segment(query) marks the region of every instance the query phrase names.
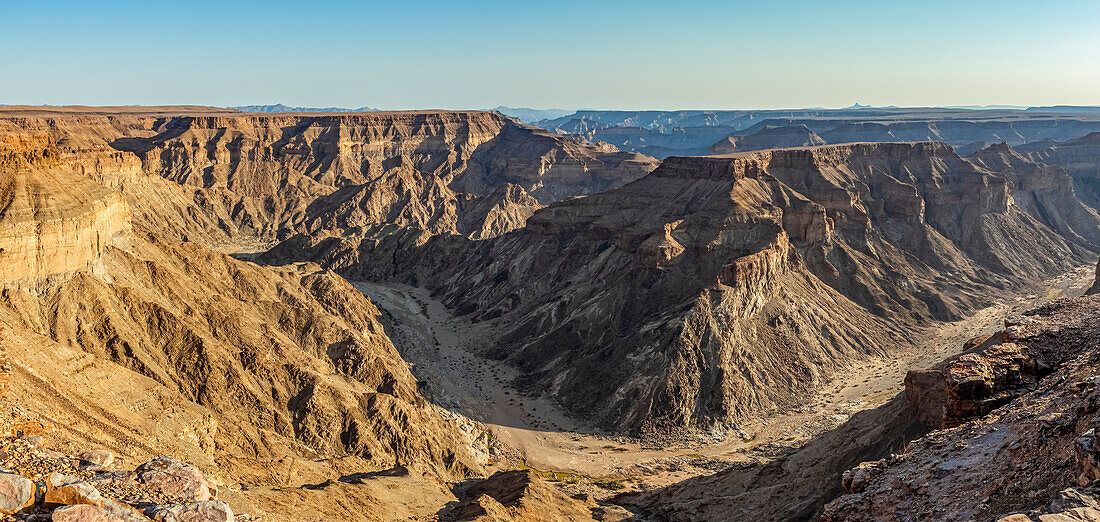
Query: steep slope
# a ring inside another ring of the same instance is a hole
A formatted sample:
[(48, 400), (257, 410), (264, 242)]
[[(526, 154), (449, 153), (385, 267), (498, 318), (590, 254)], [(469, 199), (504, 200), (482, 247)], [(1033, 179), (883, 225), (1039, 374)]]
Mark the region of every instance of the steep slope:
[(1043, 156), (1029, 157), (1015, 151), (1006, 144), (1002, 143), (989, 146), (969, 157), (970, 161), (1006, 177), (1012, 184), (1013, 203), (1033, 217), (1043, 222), (1066, 239), (1094, 250), (1100, 250), (1100, 215), (1095, 208), (1085, 204), (1075, 188), (1075, 179), (1064, 168), (1046, 159), (1039, 160)]
[(1064, 168), (1073, 179), (1076, 193), (1085, 203), (1093, 208), (1100, 208), (1100, 149), (1100, 132), (1095, 132), (1081, 138), (1058, 143), (1051, 143), (1044, 147), (1039, 147), (1028, 155), (1035, 161), (1044, 164), (1054, 165)]
[(843, 493), (840, 477), (843, 472), (863, 461), (898, 451), (908, 441), (927, 431), (917, 421), (913, 410), (902, 397), (898, 397), (877, 408), (857, 413), (839, 427), (818, 436), (793, 453), (765, 463), (754, 463), (743, 470), (739, 467), (687, 480), (665, 487), (639, 493), (621, 495), (614, 500), (646, 519), (681, 522), (697, 521), (757, 520), (770, 521), (815, 520), (828, 502)]
[(391, 236), (380, 242), (351, 237), (297, 235), (267, 254), (268, 262), (310, 258), (351, 278), (394, 279), (427, 287), (461, 315), (487, 324), (499, 337), (486, 341), (485, 353), (508, 361), (525, 372), (517, 384), (530, 393), (549, 393), (568, 409), (614, 430), (649, 431), (670, 428), (712, 428), (719, 437), (736, 420), (770, 408), (793, 405), (803, 393), (830, 378), (833, 368), (851, 358), (884, 353), (902, 341), (899, 326), (936, 319), (950, 319), (989, 302), (989, 289), (1017, 287), (1036, 274), (1056, 274), (1084, 262), (1091, 253), (1066, 241), (1013, 204), (1007, 180), (957, 157), (946, 144), (873, 144), (772, 151), (727, 157), (669, 158), (651, 175), (615, 190), (553, 204), (529, 217), (526, 228), (487, 241), (471, 242), (458, 237)]

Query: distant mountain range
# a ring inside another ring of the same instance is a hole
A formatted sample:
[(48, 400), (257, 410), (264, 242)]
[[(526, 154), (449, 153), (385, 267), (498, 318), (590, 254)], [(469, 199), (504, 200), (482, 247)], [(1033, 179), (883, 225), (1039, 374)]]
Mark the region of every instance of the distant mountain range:
[(1053, 106), (1030, 107), (1025, 110), (1029, 111), (1036, 112), (1061, 113), (1073, 113), (1080, 114), (1085, 113), (1089, 114), (1100, 113), (1100, 106), (1080, 106), (1059, 105)]
[(524, 123), (531, 123), (543, 120), (559, 118), (575, 113), (575, 110), (551, 109), (515, 108), (503, 106), (499, 106), (489, 110), (500, 112), (500, 113), (519, 120)]
[(376, 111), (380, 109), (367, 107), (353, 108), (329, 107), (320, 108), (314, 107), (308, 107), (288, 106), (281, 104), (276, 104), (272, 105), (250, 105), (227, 107), (244, 112), (275, 113), (310, 112), (357, 112)]

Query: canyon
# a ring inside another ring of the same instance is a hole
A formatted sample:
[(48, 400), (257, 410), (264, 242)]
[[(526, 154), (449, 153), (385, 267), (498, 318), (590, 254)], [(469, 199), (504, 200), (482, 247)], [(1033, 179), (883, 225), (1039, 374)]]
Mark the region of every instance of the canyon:
[(1066, 141), (1100, 130), (1100, 120), (1095, 112), (1086, 109), (1034, 107), (1026, 110), (995, 109), (866, 107), (860, 106), (843, 109), (823, 109), (728, 111), (604, 111), (581, 110), (566, 116), (538, 121), (534, 124), (558, 133), (581, 136), (588, 140), (606, 142), (621, 149), (644, 153), (660, 159), (676, 155), (720, 154), (810, 145), (862, 142), (941, 141), (958, 148), (961, 155), (968, 155), (985, 146), (1003, 142), (1016, 146), (1045, 140)]
[(1100, 271), (1100, 121), (1090, 114), (1031, 111), (924, 110), (584, 112), (531, 126), (491, 111), (248, 113), (213, 107), (11, 107), (0, 107), (0, 321), (12, 379), (0, 407), (40, 417), (54, 462), (99, 447), (130, 463), (169, 455), (199, 468), (232, 512), (270, 520), (587, 520), (865, 519), (1042, 517), (1069, 510), (1100, 509), (1088, 488), (1100, 476), (1090, 442), (1097, 296), (1083, 296)]

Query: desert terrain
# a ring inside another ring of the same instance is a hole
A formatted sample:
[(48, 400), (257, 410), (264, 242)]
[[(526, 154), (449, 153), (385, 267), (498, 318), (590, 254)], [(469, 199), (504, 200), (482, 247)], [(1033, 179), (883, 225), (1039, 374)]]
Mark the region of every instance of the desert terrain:
[[(630, 113), (591, 110), (532, 126), (492, 111), (245, 112), (219, 107), (5, 107), (0, 107), (0, 335), (4, 350), (0, 420), (0, 513), (22, 520), (669, 520), (1049, 519), (1065, 511), (1100, 510), (1089, 488), (1100, 475), (1089, 447), (1096, 308), (1094, 293), (1100, 249), (1100, 131), (1093, 113), (932, 110)], [(639, 130), (699, 138), (664, 151), (606, 138)], [(1001, 485), (975, 500), (957, 492), (976, 483)], [(979, 475), (954, 472), (962, 466), (985, 466)], [(1037, 425), (1052, 449), (1032, 440)], [(908, 483), (927, 470), (928, 486)]]

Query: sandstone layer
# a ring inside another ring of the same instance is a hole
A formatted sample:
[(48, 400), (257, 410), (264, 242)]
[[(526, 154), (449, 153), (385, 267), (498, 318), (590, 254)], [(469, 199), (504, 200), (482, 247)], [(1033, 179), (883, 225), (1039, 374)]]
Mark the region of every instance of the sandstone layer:
[(0, 140), (0, 284), (33, 283), (51, 276), (91, 268), (111, 244), (124, 244), (129, 240), (131, 225), (129, 205), (121, 194), (96, 184), (87, 178), (61, 169), (51, 136), (42, 134), (31, 135), (9, 135)]

